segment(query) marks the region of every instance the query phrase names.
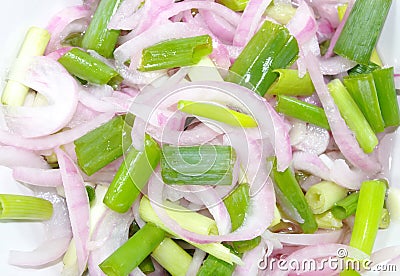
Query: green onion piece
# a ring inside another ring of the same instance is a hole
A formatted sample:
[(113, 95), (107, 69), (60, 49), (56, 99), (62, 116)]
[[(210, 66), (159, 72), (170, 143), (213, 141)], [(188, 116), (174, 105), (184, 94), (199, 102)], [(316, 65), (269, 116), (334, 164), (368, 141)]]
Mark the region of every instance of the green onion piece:
[(248, 184), (240, 184), (224, 199), (224, 203), (226, 207), (231, 219), (232, 231), (234, 231), (239, 228), (242, 224), (245, 218), (250, 202), (250, 188)]
[(305, 196), (306, 199), (314, 214), (321, 214), (325, 212), (331, 208), (334, 204), (336, 202), (346, 197), (347, 193), (347, 189), (344, 188), (332, 182), (328, 181), (323, 181), (310, 187)]
[(342, 220), (337, 218), (333, 215), (331, 211), (327, 211), (327, 212), (320, 214), (315, 215), (315, 216), (318, 226), (319, 229), (339, 229), (343, 227), (343, 225)]
[(81, 47), (84, 33), (78, 32), (76, 33), (72, 33), (68, 35), (62, 40), (61, 44), (64, 46)]
[[(22, 59), (27, 58), (34, 56), (40, 56), (44, 53), (48, 43), (50, 39), (50, 34), (47, 30), (36, 27), (31, 27), (28, 31), (25, 37), (22, 45), (17, 56), (18, 59)], [(15, 106), (21, 106), (24, 104), (25, 98), (30, 88), (16, 81), (12, 80), (8, 80), (3, 91), (1, 99), (2, 104), (6, 105)]]
[(90, 23), (84, 35), (82, 42), (82, 48), (94, 50), (101, 55), (107, 58), (112, 57), (113, 52), (119, 36), (120, 34), (120, 30), (112, 30), (108, 29), (108, 25), (112, 17), (116, 11), (119, 5), (123, 1), (119, 0), (101, 0), (99, 3)]
[(107, 84), (114, 85), (122, 81), (122, 77), (113, 69), (98, 59), (81, 50), (77, 48), (73, 48), (62, 56), (58, 60), (71, 74), (77, 77), (90, 83), (102, 85)]
[(373, 129), (375, 133), (384, 132), (384, 122), (382, 116), (374, 81), (372, 74), (362, 74), (360, 75), (344, 77), (343, 81), (345, 86), (352, 97), (364, 115), (372, 129)]
[(247, 5), (248, 1), (249, 0), (219, 0), (218, 2), (223, 5), (233, 10), (234, 11), (243, 11)]
[(383, 208), (382, 210), (381, 219), (379, 224), (379, 228), (382, 229), (387, 229), (389, 227), (390, 223), (390, 214), (388, 210), (389, 209)]
[(278, 22), (284, 25), (286, 25), (291, 19), (294, 15), (296, 11), (296, 7), (295, 9), (291, 4), (282, 3), (278, 3), (278, 4), (274, 3), (273, 5), (269, 5), (265, 13), (268, 17), (272, 18)]
[(108, 122), (86, 134), (78, 139), (74, 141), (78, 164), (84, 173), (90, 176), (91, 175), (118, 158), (121, 157), (124, 151), (124, 147), (131, 144), (130, 137), (125, 129), (125, 123), (124, 116), (117, 116)]
[(180, 100), (178, 103), (177, 108), (183, 112), (190, 114), (207, 118), (225, 123), (233, 126), (244, 127), (256, 127), (257, 123), (252, 117), (246, 114), (235, 111), (224, 106), (211, 103), (200, 102), (196, 102), (184, 100)]
[(209, 145), (180, 147), (165, 145), (162, 150), (161, 169), (161, 173), (164, 183), (168, 184), (189, 185), (232, 185), (232, 175), (236, 157), (234, 149), (230, 146), (219, 146)]
[(296, 59), (299, 51), (297, 41), (284, 26), (266, 20), (256, 34), (252, 38), (246, 46), (233, 64), (230, 69), (232, 73), (227, 76), (227, 81), (233, 82), (252, 89), (259, 94), (263, 96), (278, 76), (278, 73), (272, 71), (281, 68), (285, 68), (292, 64)]
[(332, 214), (338, 219), (342, 220), (347, 218), (352, 215), (356, 212), (359, 195), (359, 193), (358, 192), (354, 192), (349, 195), (343, 199), (335, 203), (331, 210)]
[(315, 125), (329, 130), (330, 128), (324, 109), (320, 107), (313, 105), (297, 99), (297, 98), (280, 95), (276, 97), (277, 100), (276, 111), (290, 117), (296, 118), (298, 119)]
[(353, 230), (350, 242), (350, 246), (357, 248), (369, 255), (371, 254), (381, 219), (386, 190), (386, 183), (381, 180), (372, 180), (363, 182), (360, 189), (358, 202)]
[(88, 197), (90, 205), (93, 203), (96, 197), (95, 189), (91, 186), (90, 185), (86, 185), (85, 187)]
[[(139, 213), (141, 217), (144, 221), (153, 223), (171, 235), (175, 236), (182, 239), (196, 247), (230, 264), (234, 263), (241, 264), (242, 262), (240, 258), (234, 254), (226, 247), (219, 243), (197, 244), (186, 240), (179, 236), (170, 229), (165, 226), (155, 212), (152, 207), (149, 200), (145, 196), (140, 200)], [(215, 222), (211, 219), (198, 213), (186, 209), (178, 205), (167, 202), (164, 202), (165, 210), (169, 216), (175, 220), (183, 228), (192, 232), (205, 235), (213, 234), (214, 235), (218, 234), (218, 231)]]
[(144, 151), (139, 151), (132, 147), (128, 152), (125, 157), (108, 189), (103, 201), (109, 208), (119, 213), (123, 213), (129, 210), (136, 199), (139, 195), (142, 189), (148, 181), (154, 170), (157, 166), (161, 157), (161, 151), (158, 144), (150, 136), (146, 134), (144, 142)]
[(375, 70), (372, 74), (374, 79), (376, 89), (381, 110), (382, 116), (385, 123), (385, 127), (392, 126), (400, 126), (400, 119), (399, 108), (394, 81), (393, 72), (393, 67), (388, 68)]
[(300, 96), (309, 96), (313, 94), (315, 90), (314, 86), (308, 73), (306, 73), (301, 79), (298, 74), (298, 70), (288, 69), (277, 69), (272, 71), (279, 74), (278, 79), (271, 85), (267, 92), (268, 95), (277, 95)]
[(212, 38), (208, 35), (199, 36), (179, 39), (168, 40), (149, 47), (143, 50), (142, 55), (142, 61), (140, 66), (138, 69), (142, 71), (149, 71), (194, 65), (198, 63), (204, 56), (211, 54), (212, 50)]
[(369, 64), (358, 64), (347, 72), (351, 76), (363, 74), (368, 74), (378, 69), (380, 69), (380, 66), (372, 62), (367, 63)]
[(199, 270), (196, 276), (208, 276), (212, 275), (225, 276), (231, 276), (235, 268), (235, 265), (231, 264), (230, 264), (215, 257), (211, 255), (209, 255), (205, 260)]
[(53, 213), (53, 205), (48, 201), (44, 199), (30, 196), (26, 196), (9, 194), (0, 194), (0, 220), (10, 219), (17, 220), (47, 220), (51, 218)]
[(149, 255), (148, 258), (147, 256), (143, 262), (139, 264), (139, 267), (142, 272), (146, 274), (149, 274), (155, 271), (155, 268), (151, 257)]
[(374, 149), (377, 144), (378, 144), (378, 140), (374, 132), (368, 122), (359, 108), (339, 79), (335, 79), (329, 83), (328, 86), (329, 91), (335, 102), (340, 112), (340, 113), (347, 125), (353, 132), (360, 146), (364, 151), (366, 153), (371, 153)]
[(277, 196), (280, 202), (284, 204), (286, 208), (290, 208), (297, 212), (303, 221), (299, 223), (304, 233), (314, 233), (317, 229), (317, 224), (313, 212), (308, 204), (299, 184), (298, 183), (293, 172), (288, 168), (282, 172), (278, 172), (277, 167), (276, 158), (274, 158), (273, 163), (273, 167), (271, 173), (272, 178), (275, 184)]
[(377, 0), (373, 1), (365, 0), (357, 0), (353, 7), (334, 48), (335, 53), (362, 64), (367, 64), (370, 60), (374, 47), (375, 47), (392, 2), (391, 0)]
[(137, 232), (125, 243), (100, 264), (99, 266), (104, 273), (109, 276), (114, 276), (127, 275), (143, 261), (165, 238), (165, 232), (153, 224), (152, 223), (148, 223)]
[[(250, 202), (250, 188), (248, 184), (241, 184), (236, 187), (234, 191), (229, 194), (224, 200), (224, 203), (230, 216), (231, 220), (232, 228), (232, 232), (239, 228), (242, 224), (245, 218)], [(257, 237), (251, 240), (240, 241), (236, 241), (232, 242), (233, 247), (237, 253), (243, 253), (257, 247), (261, 240), (261, 237)]]
[(151, 255), (155, 260), (173, 276), (185, 276), (188, 269), (192, 261), (192, 257), (184, 250), (170, 238), (165, 238), (157, 248), (153, 252)]

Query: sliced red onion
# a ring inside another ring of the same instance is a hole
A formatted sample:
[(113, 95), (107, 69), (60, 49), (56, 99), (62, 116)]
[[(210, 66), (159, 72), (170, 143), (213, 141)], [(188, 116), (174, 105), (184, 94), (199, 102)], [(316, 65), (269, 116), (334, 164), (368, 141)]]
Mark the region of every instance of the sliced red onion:
[(205, 10), (198, 10), (201, 15), (204, 21), (207, 25), (208, 27), (215, 36), (224, 43), (231, 44), (233, 41), (235, 31), (235, 27), (233, 26), (223, 18), (216, 14), (212, 12)]
[(245, 220), (241, 227), (231, 233), (224, 235), (211, 236), (198, 234), (184, 229), (177, 224), (166, 212), (162, 207), (160, 207), (163, 201), (162, 193), (165, 185), (160, 181), (161, 177), (155, 174), (151, 178), (148, 185), (148, 192), (152, 207), (156, 213), (166, 226), (179, 236), (185, 239), (193, 242), (202, 244), (205, 243), (226, 241), (247, 240), (252, 239), (260, 235), (265, 231), (272, 221), (275, 202), (275, 198), (272, 184), (270, 180), (264, 185), (258, 193), (251, 198), (248, 212)]
[(49, 105), (37, 107), (18, 107), (4, 106), (3, 109), (8, 128), (14, 133), (29, 138), (48, 135), (56, 132), (63, 128), (71, 119), (76, 109), (78, 102), (77, 85), (76, 81), (66, 70), (61, 64), (47, 57), (34, 57), (25, 76), (17, 80), (25, 85), (34, 89), (42, 94), (47, 98)]
[(233, 26), (237, 26), (239, 22), (240, 18), (238, 14), (233, 11), (225, 6), (214, 2), (196, 1), (184, 1), (182, 2), (174, 3), (174, 4), (160, 13), (157, 19), (153, 23), (153, 25), (159, 24), (177, 14), (183, 11), (188, 10), (195, 9), (204, 10), (208, 10), (218, 15), (223, 18)]
[(92, 13), (89, 6), (84, 5), (74, 6), (68, 7), (62, 10), (54, 16), (53, 16), (48, 25), (46, 29), (50, 32), (51, 38), (49, 42), (46, 51), (46, 55), (62, 47), (60, 43), (66, 36), (68, 34), (63, 34), (63, 30), (71, 23), (76, 20), (84, 18), (89, 22)]
[(392, 246), (384, 248), (372, 253), (371, 256), (371, 260), (373, 264), (379, 264), (384, 262), (388, 260), (392, 260), (397, 257), (400, 257), (400, 246), (396, 245), (398, 246)]
[(128, 236), (129, 228), (134, 219), (133, 212), (129, 211), (123, 214), (120, 214), (108, 209), (102, 219), (97, 224), (91, 238), (91, 241), (97, 244), (96, 249), (91, 250), (88, 261), (89, 274), (95, 276), (101, 276), (105, 274), (99, 269), (99, 264), (103, 261), (117, 249), (128, 240)]
[(332, 160), (326, 156), (318, 157), (316, 154), (304, 152), (295, 152), (293, 156), (293, 166), (296, 170), (300, 170), (308, 172), (325, 180), (332, 181), (342, 186), (352, 190), (358, 190), (364, 180), (368, 179), (368, 176), (364, 173), (355, 169), (351, 170), (343, 159)]
[(289, 234), (273, 233), (273, 236), (278, 239), (281, 243), (291, 245), (316, 245), (330, 243), (338, 243), (343, 233), (341, 229), (340, 230), (324, 231), (320, 230), (313, 234)]
[[(332, 257), (336, 258), (341, 259), (340, 256), (345, 256), (341, 254), (345, 254), (350, 258), (361, 260), (365, 260), (369, 259), (369, 256), (363, 252), (355, 248), (342, 244), (329, 243), (320, 245), (310, 246), (303, 248), (294, 252), (285, 258), (289, 263), (291, 259), (292, 260), (296, 260), (300, 264), (304, 263), (304, 261), (308, 261), (312, 259), (316, 260), (324, 258)], [(307, 267), (300, 267), (299, 270), (294, 271), (299, 274), (306, 271), (303, 270), (308, 268)], [(325, 270), (323, 275), (335, 275), (338, 272), (332, 272), (331, 269), (329, 274)], [(289, 267), (289, 271), (288, 271), (283, 275), (288, 275), (294, 269)], [(320, 275), (320, 270), (316, 275)], [(320, 265), (317, 266), (320, 267)]]
[(58, 133), (42, 137), (34, 138), (25, 138), (11, 134), (8, 131), (0, 130), (0, 143), (17, 147), (30, 150), (45, 150), (54, 148), (58, 146), (70, 143), (92, 130), (107, 122), (112, 119), (115, 114), (105, 113), (101, 114), (92, 120), (76, 127), (72, 129), (63, 131)]
[(242, 14), (241, 18), (236, 30), (233, 42), (233, 46), (239, 46), (244, 47), (253, 36), (257, 30), (259, 24), (266, 9), (273, 0), (249, 0), (243, 13)]
[(108, 25), (108, 29), (125, 30), (130, 30), (135, 29), (140, 22), (140, 20), (143, 15), (143, 9), (139, 9), (142, 2), (141, 0), (126, 0), (121, 3), (118, 9), (112, 17)]
[(235, 276), (240, 276), (257, 275), (258, 273), (258, 267), (260, 260), (262, 260), (264, 256), (265, 251), (265, 247), (263, 243), (260, 243), (258, 246), (251, 250), (244, 253), (242, 259), (244, 263), (244, 265), (240, 266), (236, 266), (236, 267), (232, 275)]
[(38, 155), (31, 151), (12, 146), (0, 146), (0, 165), (12, 168), (19, 166), (21, 166), (42, 169), (46, 169), (50, 168), (49, 164), (45, 161), (43, 157)]
[[(113, 112), (116, 113), (120, 113), (126, 111), (113, 103), (105, 100), (111, 98), (113, 93), (113, 89), (107, 85), (103, 86), (96, 86), (84, 87), (79, 90), (79, 100), (82, 104), (91, 109), (98, 112), (105, 112), (109, 113)], [(103, 91), (108, 93), (104, 95)], [(101, 97), (98, 97), (100, 93)]]
[(301, 1), (299, 6), (296, 11), (294, 15), (287, 25), (287, 27), (290, 32), (297, 40), (300, 46), (307, 42), (311, 40), (316, 33), (318, 28), (313, 11), (312, 11), (305, 1)]
[(201, 201), (207, 208), (213, 217), (216, 223), (218, 230), (219, 235), (225, 235), (231, 232), (231, 219), (226, 207), (223, 201), (212, 187), (202, 187), (192, 186), (191, 189), (192, 193), (201, 200)]
[(38, 247), (32, 251), (28, 252), (20, 251), (10, 251), (9, 259), (9, 263), (13, 265), (27, 267), (39, 267), (50, 263), (59, 260), (67, 250), (72, 236), (68, 212), (65, 200), (54, 192), (41, 192), (36, 195), (49, 201), (53, 204), (53, 216), (49, 221), (45, 221), (44, 223), (46, 235), (46, 240)]
[(56, 61), (62, 56), (66, 53), (72, 49), (72, 47), (65, 47), (61, 48), (52, 52), (48, 53), (46, 56)]
[(333, 50), (340, 35), (352, 9), (355, 1), (353, 0), (349, 0), (347, 6), (346, 11), (344, 15), (342, 20), (340, 22), (338, 27), (337, 27), (335, 32), (331, 40), (330, 44), (326, 53), (324, 57), (332, 57), (334, 53), (333, 54)]
[(62, 181), (60, 171), (57, 169), (44, 169), (25, 167), (13, 167), (13, 176), (15, 180), (33, 185), (45, 187), (56, 187), (62, 185)]
[(324, 75), (335, 75), (346, 72), (358, 64), (357, 63), (340, 56), (333, 56), (335, 57), (327, 58), (320, 58), (319, 61), (321, 73)]
[(71, 222), (72, 232), (76, 247), (79, 274), (81, 275), (85, 270), (89, 254), (88, 248), (89, 236), (89, 202), (82, 176), (80, 175), (77, 167), (73, 162), (68, 155), (66, 155), (61, 149), (56, 149), (55, 152), (57, 156), (66, 197), (67, 206)]
[(326, 41), (330, 39), (333, 35), (335, 30), (332, 26), (329, 20), (325, 18), (320, 18), (317, 22), (318, 27), (317, 34), (318, 42), (321, 43)]
[(100, 112), (95, 111), (89, 108), (81, 103), (79, 101), (77, 107), (73, 116), (66, 126), (64, 127), (67, 128), (74, 128), (85, 123), (89, 121), (100, 114)]
[(186, 270), (186, 275), (197, 275), (198, 271), (201, 266), (206, 255), (206, 252), (203, 251), (197, 248), (196, 248), (193, 254), (192, 262), (191, 263), (187, 271)]
[(301, 151), (313, 153), (319, 155), (326, 151), (328, 145), (330, 140), (330, 136), (327, 130), (317, 126), (298, 121), (293, 124), (293, 128), (289, 132), (291, 144), (294, 148)]
[(316, 57), (305, 49), (302, 50), (306, 53), (304, 60), (319, 97), (324, 108), (334, 138), (336, 143), (343, 154), (353, 165), (369, 173), (375, 173), (381, 170), (381, 165), (369, 155), (365, 154), (359, 145), (350, 129), (347, 126), (331, 96), (325, 83), (322, 75), (318, 67), (318, 62)]

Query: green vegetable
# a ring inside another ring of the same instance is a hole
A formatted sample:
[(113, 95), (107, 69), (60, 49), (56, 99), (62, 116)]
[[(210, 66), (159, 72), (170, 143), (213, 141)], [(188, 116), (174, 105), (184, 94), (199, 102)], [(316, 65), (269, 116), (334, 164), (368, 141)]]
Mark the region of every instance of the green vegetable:
[(194, 65), (198, 63), (204, 56), (211, 54), (212, 50), (212, 38), (208, 35), (199, 36), (179, 39), (168, 40), (149, 47), (143, 50), (142, 55), (142, 61), (140, 66), (138, 69), (142, 71), (149, 71)]
[[(236, 187), (234, 191), (227, 196), (224, 200), (224, 203), (230, 216), (232, 227), (232, 231), (234, 231), (242, 225), (244, 220), (247, 213), (250, 202), (250, 188), (248, 184), (241, 184)], [(261, 237), (257, 237), (251, 240), (237, 241), (232, 242), (233, 247), (237, 253), (243, 253), (252, 249), (256, 247), (261, 241)]]
[(369, 62), (369, 63), (365, 65), (363, 64), (358, 64), (354, 67), (348, 71), (349, 76), (352, 76), (362, 74), (367, 74), (371, 73), (375, 70), (380, 68), (380, 66), (372, 62)]
[(315, 216), (318, 226), (319, 229), (339, 229), (343, 227), (343, 225), (342, 220), (337, 218), (333, 215), (331, 211), (327, 211), (327, 212), (320, 214), (315, 215)]
[(82, 47), (88, 49), (94, 50), (101, 55), (107, 58), (111, 57), (120, 34), (120, 30), (112, 30), (108, 29), (108, 25), (112, 17), (116, 11), (119, 5), (123, 1), (119, 0), (101, 0), (99, 3), (90, 23), (84, 35), (82, 42)]
[(131, 139), (129, 133), (130, 128), (125, 128), (125, 116), (117, 116), (108, 122), (86, 134), (78, 139), (74, 141), (78, 164), (84, 173), (90, 176), (91, 175), (118, 158), (122, 156), (124, 149), (131, 144)]
[(359, 195), (359, 193), (358, 192), (354, 192), (349, 195), (343, 199), (335, 203), (331, 210), (332, 214), (338, 219), (342, 220), (347, 218), (352, 215), (356, 212)]
[(127, 275), (143, 261), (165, 238), (165, 232), (153, 224), (148, 223), (137, 232), (125, 243), (100, 264), (99, 266), (104, 273), (109, 276), (114, 276)]
[(361, 74), (354, 76), (344, 77), (344, 84), (352, 97), (364, 115), (372, 129), (373, 129), (375, 133), (384, 132), (384, 122), (382, 116), (374, 81), (372, 74)]
[(299, 184), (298, 183), (293, 172), (288, 167), (284, 172), (279, 172), (277, 169), (276, 158), (274, 158), (273, 163), (273, 167), (271, 172), (271, 176), (275, 184), (276, 189), (276, 193), (279, 201), (284, 204), (286, 208), (290, 208), (299, 214), (303, 221), (300, 225), (304, 233), (314, 233), (317, 229), (317, 224), (313, 212), (308, 204)]
[(231, 264), (230, 264), (211, 255), (209, 255), (205, 260), (199, 270), (196, 276), (208, 276), (212, 275), (223, 276), (231, 276), (235, 268), (235, 265)]
[(323, 181), (310, 187), (305, 196), (306, 199), (314, 214), (321, 214), (325, 212), (331, 208), (334, 204), (336, 202), (346, 197), (347, 193), (347, 189), (344, 188), (332, 182), (328, 181)]
[(180, 100), (177, 106), (179, 110), (186, 113), (207, 118), (225, 123), (233, 126), (244, 127), (256, 127), (257, 123), (252, 117), (246, 114), (235, 111), (224, 106), (210, 103), (198, 102), (189, 101), (185, 100)]
[(152, 256), (159, 264), (163, 267), (173, 276), (185, 276), (188, 269), (192, 261), (192, 257), (184, 250), (170, 238), (165, 238), (157, 248), (153, 251)]
[(148, 181), (155, 168), (157, 167), (161, 157), (161, 151), (157, 143), (150, 136), (146, 134), (144, 142), (144, 151), (139, 151), (132, 147), (131, 148), (126, 155), (125, 159), (120, 166), (115, 176), (108, 189), (103, 201), (109, 208), (117, 212), (123, 213), (129, 210), (135, 200), (139, 195), (142, 189)]
[(88, 196), (89, 202), (91, 205), (94, 201), (96, 196), (95, 191), (95, 190), (92, 186), (88, 185), (86, 185), (85, 188)]
[(101, 85), (108, 84), (112, 86), (117, 84), (122, 81), (122, 77), (113, 69), (100, 60), (77, 48), (73, 48), (57, 60), (68, 70), (68, 72), (77, 77), (90, 83)]
[(277, 69), (272, 72), (278, 73), (279, 75), (278, 79), (272, 84), (267, 92), (268, 95), (277, 95), (300, 96), (309, 96), (313, 94), (315, 90), (314, 86), (308, 73), (306, 73), (301, 79), (299, 76), (298, 70), (288, 69)]
[(219, 0), (218, 2), (235, 11), (243, 11), (247, 5), (248, 1), (249, 0)]
[(393, 71), (393, 67), (389, 67), (391, 68), (378, 69), (373, 72), (373, 76), (377, 93), (382, 116), (386, 127), (391, 126), (396, 126), (396, 127), (400, 125), (400, 117), (399, 108), (395, 86), (394, 82)]
[(191, 185), (232, 185), (232, 173), (236, 158), (236, 154), (231, 146), (216, 146), (210, 145), (177, 147), (175, 146), (165, 145), (162, 150), (161, 169), (161, 173), (164, 183), (168, 184)]
[(284, 26), (266, 20), (256, 34), (252, 38), (246, 46), (233, 64), (230, 69), (232, 73), (228, 75), (227, 80), (241, 85), (253, 90), (262, 96), (264, 95), (275, 80), (277, 79), (278, 75), (274, 70), (287, 67), (293, 63), (296, 59), (299, 51), (297, 41)]
[[(20, 59), (28, 58), (34, 56), (40, 56), (44, 53), (48, 43), (50, 39), (50, 34), (47, 30), (36, 27), (31, 27), (27, 32), (18, 54), (17, 58)], [(2, 104), (6, 105), (15, 106), (22, 106), (30, 88), (16, 81), (10, 79), (7, 82), (3, 91), (1, 99)]]
[(27, 196), (7, 194), (0, 194), (0, 220), (11, 220), (9, 219), (18, 220), (47, 220), (51, 218), (53, 213), (53, 205), (48, 201), (44, 199), (31, 196)]
[(370, 180), (362, 183), (359, 195), (353, 230), (350, 242), (350, 246), (357, 248), (369, 255), (371, 254), (381, 219), (386, 191), (386, 183), (381, 180)]
[(338, 39), (334, 48), (334, 52), (347, 58), (362, 64), (368, 64), (370, 60), (373, 50), (376, 44), (382, 29), (392, 2), (391, 0), (377, 0), (373, 1), (365, 0), (357, 0), (354, 5)]
[(320, 107), (313, 105), (297, 99), (293, 97), (284, 96), (279, 94), (276, 98), (277, 100), (276, 111), (290, 117), (296, 118), (298, 119), (315, 125), (329, 130), (330, 128), (324, 109)]
[(370, 126), (368, 122), (359, 108), (339, 79), (335, 79), (329, 83), (328, 86), (329, 91), (335, 102), (339, 110), (341, 115), (345, 121), (347, 125), (353, 132), (360, 146), (364, 151), (366, 153), (371, 153), (374, 149), (377, 144), (378, 144), (378, 140), (374, 132)]

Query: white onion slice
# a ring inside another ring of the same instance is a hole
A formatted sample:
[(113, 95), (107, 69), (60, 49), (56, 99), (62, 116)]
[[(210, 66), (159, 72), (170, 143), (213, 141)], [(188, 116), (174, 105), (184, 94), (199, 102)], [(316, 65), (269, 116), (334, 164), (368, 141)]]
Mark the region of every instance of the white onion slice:
[(31, 151), (11, 146), (0, 146), (0, 165), (5, 166), (12, 168), (18, 166), (23, 166), (35, 168), (45, 169), (50, 168), (48, 164), (44, 159), (44, 158), (38, 155)]
[(73, 236), (75, 243), (78, 262), (78, 270), (80, 275), (84, 272), (87, 262), (89, 254), (88, 248), (89, 234), (89, 202), (82, 176), (79, 173), (78, 169), (71, 159), (60, 149), (55, 149), (60, 168), (61, 175), (65, 192), (68, 209), (71, 222)]
[(78, 103), (77, 81), (71, 76), (61, 64), (47, 57), (34, 57), (25, 76), (17, 80), (25, 85), (34, 89), (44, 95), (50, 105), (34, 107), (20, 107), (4, 106), (3, 110), (8, 128), (14, 133), (28, 138), (44, 136), (55, 133), (61, 129), (70, 121), (74, 114)]

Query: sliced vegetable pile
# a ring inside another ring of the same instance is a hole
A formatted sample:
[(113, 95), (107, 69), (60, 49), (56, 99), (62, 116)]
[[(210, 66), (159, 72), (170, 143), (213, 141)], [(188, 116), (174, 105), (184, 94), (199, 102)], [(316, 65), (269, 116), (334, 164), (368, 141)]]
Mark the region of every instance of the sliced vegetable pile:
[[(383, 66), (375, 48), (392, 0), (289, 1), (223, 0), (219, 1), (127, 0), (100, 0), (66, 8), (53, 17), (46, 29), (32, 27), (28, 32), (2, 94), (2, 115), (4, 123), (0, 130), (0, 165), (10, 167), (15, 180), (31, 189), (35, 196), (0, 194), (0, 219), (7, 223), (17, 220), (44, 221), (47, 240), (32, 252), (10, 251), (9, 264), (34, 269), (50, 265), (62, 258), (64, 275), (164, 275), (165, 271), (172, 275), (271, 275), (278, 272), (273, 267), (261, 265), (263, 260), (313, 260), (318, 263), (329, 257), (339, 257), (342, 249), (348, 250), (348, 257), (361, 261), (378, 260), (400, 265), (396, 250), (382, 258), (378, 252), (371, 255), (379, 228), (388, 228), (391, 220), (398, 220), (398, 188), (391, 186), (388, 180), (390, 138), (400, 124), (400, 116), (393, 69)], [(349, 274), (361, 272), (345, 268), (327, 268), (323, 272)], [(281, 274), (302, 273), (291, 266)]]

